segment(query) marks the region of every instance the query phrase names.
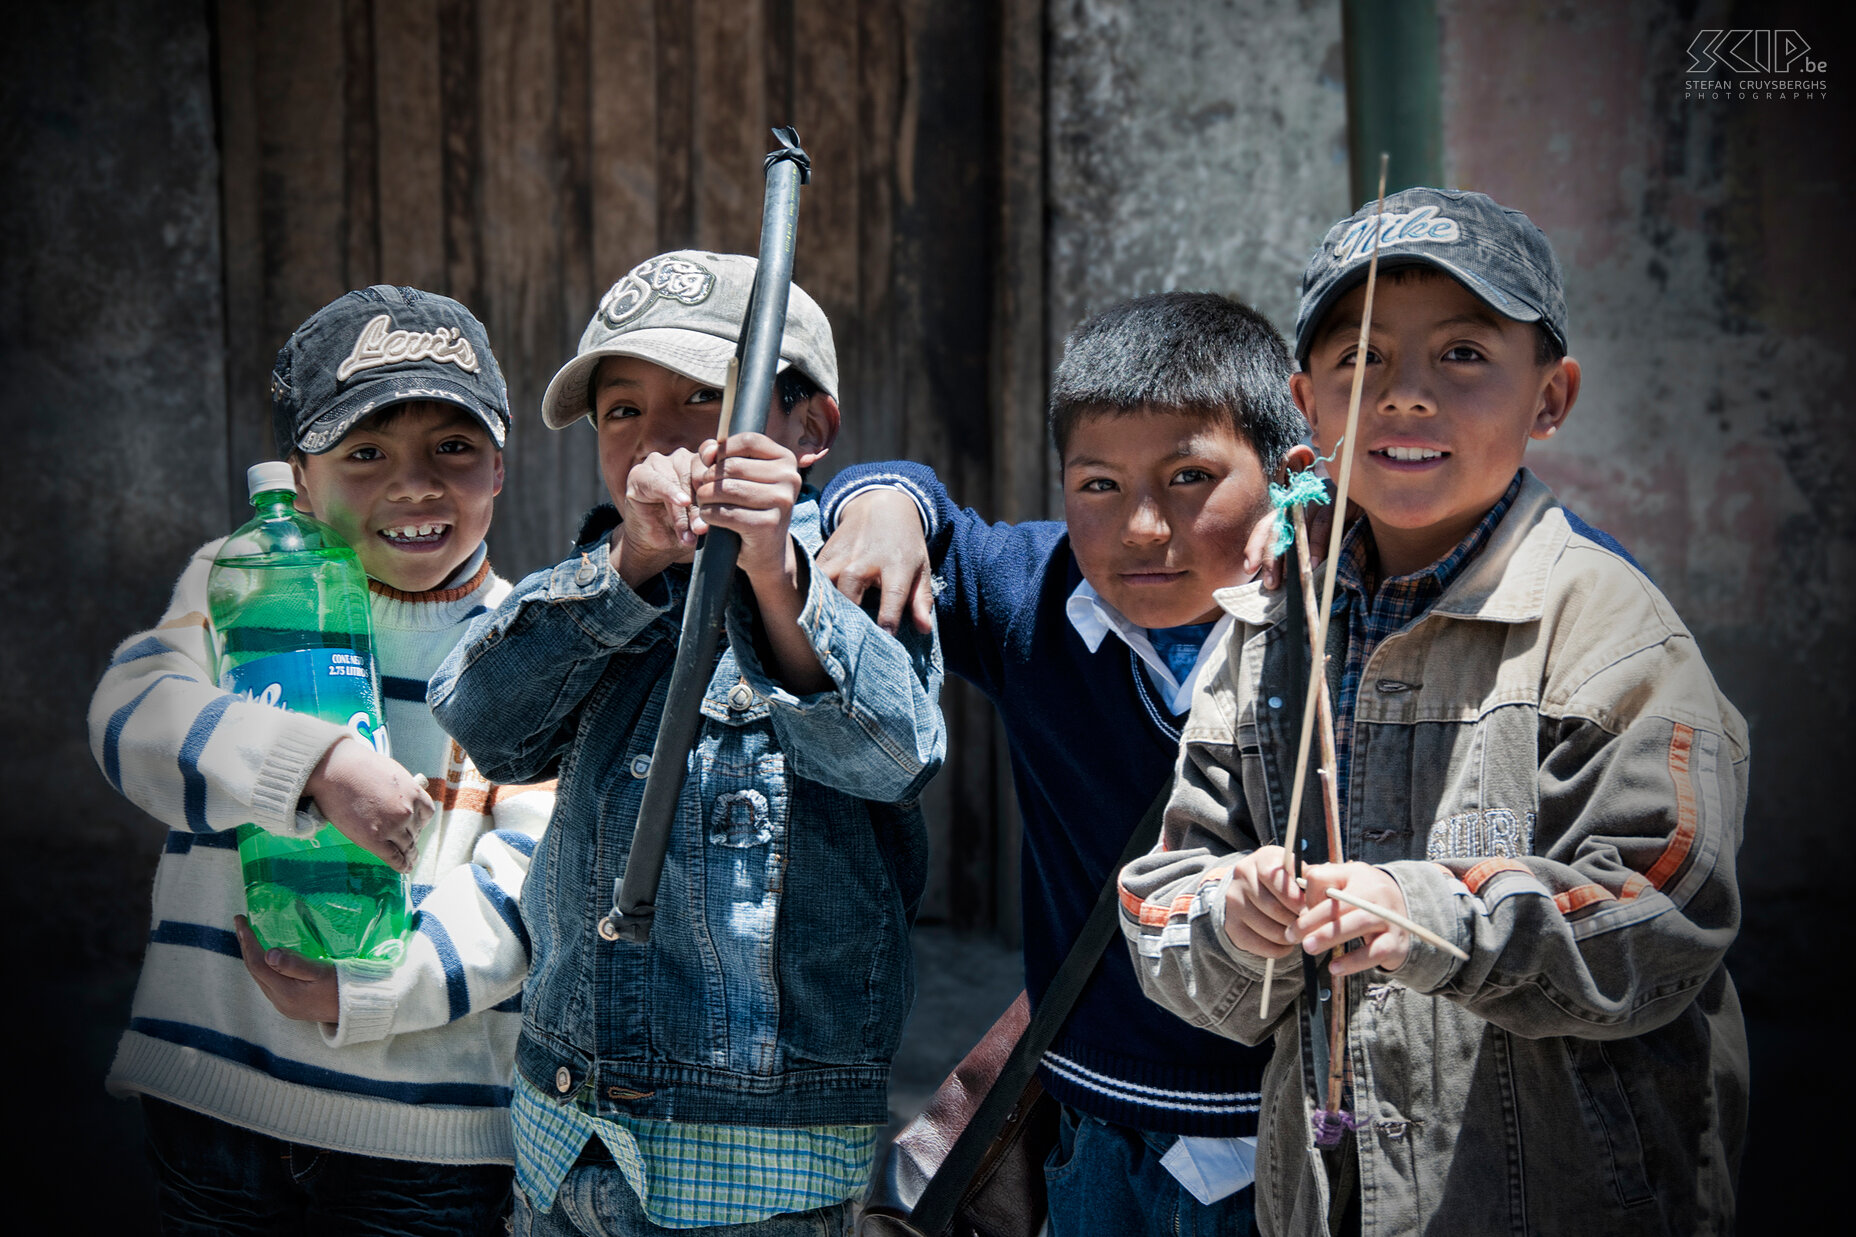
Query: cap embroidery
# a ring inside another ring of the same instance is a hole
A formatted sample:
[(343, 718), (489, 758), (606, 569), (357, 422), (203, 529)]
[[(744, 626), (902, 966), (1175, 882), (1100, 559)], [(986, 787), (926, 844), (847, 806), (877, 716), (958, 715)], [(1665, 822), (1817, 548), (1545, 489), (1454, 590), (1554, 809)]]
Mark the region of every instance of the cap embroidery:
[(1436, 206), (1424, 206), (1409, 212), (1373, 215), (1352, 225), (1335, 247), (1334, 254), (1342, 263), (1370, 255), (1375, 232), (1379, 232), (1379, 242), (1382, 247), (1403, 244), (1457, 241), (1461, 235), (1457, 220), (1439, 216)]
[(474, 350), (460, 328), (440, 328), (432, 333), (393, 329), (388, 315), (381, 314), (369, 321), (356, 340), (353, 350), (337, 370), (336, 379), (342, 383), (357, 372), (393, 365), (427, 360), (455, 364), (464, 372), (477, 373), (480, 367)]
[(608, 290), (599, 306), (598, 315), (614, 329), (643, 312), (657, 296), (664, 296), (693, 306), (709, 298), (715, 284), (715, 276), (705, 267), (688, 259), (669, 256), (659, 256), (641, 263)]

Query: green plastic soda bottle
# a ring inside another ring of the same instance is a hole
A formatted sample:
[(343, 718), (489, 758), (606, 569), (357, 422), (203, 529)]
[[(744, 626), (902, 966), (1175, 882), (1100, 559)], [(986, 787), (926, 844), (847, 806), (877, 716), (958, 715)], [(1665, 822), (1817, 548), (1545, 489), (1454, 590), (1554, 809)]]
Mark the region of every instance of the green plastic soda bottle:
[[(295, 483), (288, 463), (266, 462), (249, 468), (247, 480), (255, 517), (227, 538), (209, 571), (208, 590), (219, 686), (235, 694), (340, 724), (383, 754), (390, 754), (373, 654), (367, 578), (358, 556), (332, 528), (294, 509)], [(406, 878), (325, 823), (311, 838), (285, 838), (248, 823), (237, 829), (249, 922), (263, 947), (285, 947), (322, 960), (362, 958), (398, 962), (410, 922)]]

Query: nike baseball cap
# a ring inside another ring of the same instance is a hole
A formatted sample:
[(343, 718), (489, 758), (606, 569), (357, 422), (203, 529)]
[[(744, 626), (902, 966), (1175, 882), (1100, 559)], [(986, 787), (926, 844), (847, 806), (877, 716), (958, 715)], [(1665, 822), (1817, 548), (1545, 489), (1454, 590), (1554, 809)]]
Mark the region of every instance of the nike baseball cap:
[[(584, 331), (576, 355), (551, 379), (543, 398), (543, 422), (559, 430), (590, 413), (589, 383), (601, 359), (614, 356), (637, 357), (716, 388), (723, 388), (749, 302), (758, 261), (751, 257), (680, 249), (641, 262), (608, 290)], [(797, 284), (792, 284), (777, 369), (796, 367), (826, 394), (837, 396), (838, 374), (831, 329), (822, 309)]]
[(1560, 267), (1548, 238), (1524, 213), (1501, 206), (1482, 193), (1419, 187), (1388, 195), (1382, 215), (1375, 199), (1333, 226), (1311, 258), (1303, 278), (1296, 327), (1295, 357), (1304, 366), (1317, 330), (1333, 304), (1366, 278), (1377, 235), (1380, 271), (1427, 265), (1449, 274), (1496, 312), (1515, 321), (1541, 323), (1564, 351), (1567, 347), (1567, 314)]
[(461, 405), (482, 423), (499, 449), (504, 446), (511, 421), (506, 386), (481, 322), (460, 303), (448, 297), (406, 287), (377, 285), (348, 293), (320, 309), (296, 329), (278, 353), (270, 381), (274, 437), (280, 457), (296, 449), (315, 456), (333, 449), (361, 418), (388, 406), (422, 399)]

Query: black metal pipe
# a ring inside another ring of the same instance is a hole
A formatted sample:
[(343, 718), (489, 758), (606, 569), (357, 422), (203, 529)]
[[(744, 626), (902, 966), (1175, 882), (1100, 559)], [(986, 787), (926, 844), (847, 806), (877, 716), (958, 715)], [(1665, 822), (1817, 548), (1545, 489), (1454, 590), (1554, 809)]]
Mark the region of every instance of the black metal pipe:
[[(685, 605), (679, 643), (625, 870), (614, 883), (614, 907), (598, 924), (602, 938), (640, 943), (648, 940), (655, 915), (655, 900), (691, 750), (700, 724), (700, 706), (715, 664), (741, 539), (733, 530), (712, 528), (697, 551)], [(790, 292), (799, 191), (809, 176), (810, 164), (791, 127), (773, 130), (782, 147), (767, 156), (765, 197), (757, 267), (746, 316), (737, 341), (732, 398), (724, 399), (722, 434), (763, 431), (773, 391)]]

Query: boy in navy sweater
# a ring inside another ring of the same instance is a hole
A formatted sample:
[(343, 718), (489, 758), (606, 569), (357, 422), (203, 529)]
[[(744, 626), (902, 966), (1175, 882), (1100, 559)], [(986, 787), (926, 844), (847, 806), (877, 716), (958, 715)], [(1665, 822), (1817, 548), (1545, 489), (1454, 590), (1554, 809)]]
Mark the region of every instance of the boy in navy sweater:
[[(1049, 422), (1062, 467), (1065, 523), (994, 524), (955, 506), (930, 469), (909, 462), (850, 467), (824, 493), (825, 526), (838, 530), (818, 562), (854, 598), (887, 576), (880, 619), (893, 627), (922, 556), (921, 526), (942, 587), (913, 595), (918, 626), (937, 614), (947, 670), (977, 685), (996, 705), (1006, 728), (1024, 829), (1023, 912), (1026, 982), (1035, 1004), (1070, 948), (1135, 824), (1171, 774), (1202, 648), (1229, 626), (1211, 595), (1254, 574), (1258, 527), (1270, 513), (1267, 481), (1305, 430), (1289, 396), (1290, 361), (1284, 342), (1262, 316), (1214, 293), (1166, 293), (1121, 303), (1086, 321), (1071, 334), (1053, 380)], [(1124, 951), (1109, 950), (1045, 1061), (1040, 1080), (1064, 1105), (1061, 1144), (1046, 1167), (1052, 1237), (1081, 1234), (1250, 1233), (1253, 1209), (1248, 1185), (1262, 1070), (1269, 1054), (1193, 1028), (1145, 999)]]

